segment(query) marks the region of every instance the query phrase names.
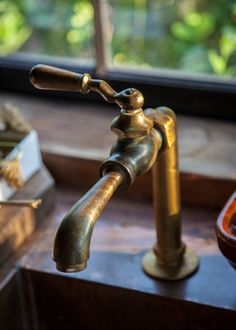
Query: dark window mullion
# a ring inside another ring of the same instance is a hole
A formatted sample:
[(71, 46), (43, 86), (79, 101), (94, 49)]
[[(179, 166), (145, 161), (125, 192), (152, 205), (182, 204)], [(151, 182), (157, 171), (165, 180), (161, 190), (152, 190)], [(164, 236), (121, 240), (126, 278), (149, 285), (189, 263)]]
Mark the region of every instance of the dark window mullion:
[(95, 51), (96, 71), (97, 75), (104, 75), (106, 72), (108, 67), (109, 61), (109, 48), (107, 35), (108, 31), (108, 24), (107, 5), (104, 0), (92, 0), (92, 2), (94, 10), (94, 31), (95, 47)]

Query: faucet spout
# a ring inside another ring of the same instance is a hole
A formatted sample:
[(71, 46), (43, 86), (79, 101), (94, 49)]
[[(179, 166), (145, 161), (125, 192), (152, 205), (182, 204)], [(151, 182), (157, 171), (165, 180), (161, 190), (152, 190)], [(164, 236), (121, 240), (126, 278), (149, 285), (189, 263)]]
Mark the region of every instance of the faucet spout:
[(91, 234), (92, 236), (93, 229), (97, 219), (117, 188), (122, 183), (123, 175), (118, 171), (112, 171), (107, 173), (76, 203), (74, 205), (65, 216), (57, 232), (54, 243), (53, 258), (56, 263), (56, 266), (59, 271), (66, 272), (76, 272), (81, 271), (86, 268), (89, 257)]

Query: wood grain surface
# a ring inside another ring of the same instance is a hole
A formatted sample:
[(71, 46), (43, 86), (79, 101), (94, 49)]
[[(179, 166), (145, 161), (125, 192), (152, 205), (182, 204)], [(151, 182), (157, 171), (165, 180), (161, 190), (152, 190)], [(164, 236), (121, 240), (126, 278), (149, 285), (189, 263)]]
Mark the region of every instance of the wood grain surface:
[[(200, 255), (200, 267), (194, 275), (185, 280), (174, 283), (170, 283), (154, 280), (145, 275), (141, 268), (141, 260), (144, 253), (151, 248), (155, 240), (155, 230), (152, 206), (147, 202), (128, 201), (114, 197), (110, 202), (95, 226), (91, 244), (91, 254), (87, 269), (83, 273), (64, 274), (57, 271), (51, 257), (53, 238), (61, 220), (72, 204), (78, 200), (83, 193), (75, 189), (62, 188), (57, 191), (57, 202), (53, 213), (42, 221), (40, 227), (26, 243), (0, 269), (2, 276), (2, 281), (8, 283), (9, 291), (14, 283), (9, 284), (6, 280), (6, 273), (17, 266), (21, 274), (18, 284), (24, 292), (23, 308), (21, 301), (20, 306), (24, 313), (30, 329), (77, 329), (79, 326), (86, 329), (97, 329), (100, 321), (103, 329), (111, 329), (112, 321), (115, 321), (113, 329), (120, 329), (119, 317), (125, 320), (130, 327), (135, 325), (135, 329), (154, 329), (157, 324), (165, 329), (173, 329), (173, 323), (166, 323), (171, 312), (171, 319), (177, 330), (188, 329), (211, 329), (222, 330), (223, 323), (228, 329), (233, 330), (236, 316), (235, 285), (235, 273), (219, 251), (216, 242), (214, 230), (214, 225), (218, 212), (207, 208), (191, 207), (183, 207), (183, 240)], [(0, 307), (6, 296), (0, 294)], [(105, 323), (101, 322), (100, 316), (107, 318)], [(16, 310), (20, 307), (13, 302)], [(145, 328), (146, 321), (145, 314), (148, 318), (148, 322)], [(94, 316), (91, 320), (90, 313)], [(115, 313), (119, 309), (119, 315)]]
[[(108, 156), (111, 146), (116, 138), (110, 130), (111, 121), (118, 113), (118, 108), (114, 106), (79, 102), (71, 102), (67, 100), (45, 99), (33, 96), (8, 93), (0, 93), (0, 104), (9, 101), (19, 107), (29, 121), (39, 134), (44, 161), (58, 183), (72, 185), (81, 189), (89, 189), (98, 178), (98, 171), (100, 163)], [(181, 183), (182, 201), (188, 204), (215, 207), (222, 207), (231, 194), (236, 190), (236, 127), (235, 123), (226, 122), (209, 119), (205, 119), (183, 116), (178, 116)], [(126, 193), (119, 195), (127, 198), (133, 198), (137, 200), (151, 199), (151, 171), (142, 177), (137, 179), (132, 187)]]

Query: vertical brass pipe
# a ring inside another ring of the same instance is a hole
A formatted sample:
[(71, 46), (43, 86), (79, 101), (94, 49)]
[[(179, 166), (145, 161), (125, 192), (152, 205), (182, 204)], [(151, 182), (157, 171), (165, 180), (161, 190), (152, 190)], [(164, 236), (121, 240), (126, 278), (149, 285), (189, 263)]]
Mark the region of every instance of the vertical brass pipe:
[(177, 140), (170, 147), (165, 149), (164, 152), (160, 153), (158, 158), (153, 167), (153, 199), (155, 214), (157, 233), (157, 243), (155, 249), (155, 253), (157, 254), (159, 263), (165, 265), (177, 265), (182, 261), (182, 257), (184, 250), (184, 245), (181, 240), (181, 212), (180, 197), (179, 176), (178, 163)]
[(145, 110), (145, 114), (152, 118), (155, 124), (155, 128), (160, 131), (163, 137), (163, 146), (152, 169), (153, 193), (153, 199), (155, 214), (155, 221), (157, 232), (157, 242), (152, 250), (145, 254), (142, 263), (144, 271), (149, 275), (158, 279), (171, 280), (177, 280), (182, 279), (188, 276), (196, 270), (198, 266), (198, 257), (195, 252), (186, 247), (181, 238), (181, 212), (180, 189), (180, 178), (178, 162), (178, 148), (177, 141), (176, 118), (174, 113), (169, 108), (163, 107), (155, 109), (149, 109)]

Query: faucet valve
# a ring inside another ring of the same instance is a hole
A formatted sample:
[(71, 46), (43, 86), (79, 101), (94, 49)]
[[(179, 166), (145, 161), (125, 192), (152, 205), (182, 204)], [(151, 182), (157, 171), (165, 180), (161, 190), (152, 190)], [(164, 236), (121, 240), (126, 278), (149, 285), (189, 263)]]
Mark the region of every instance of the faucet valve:
[(108, 83), (102, 80), (92, 79), (89, 73), (80, 74), (45, 65), (37, 65), (30, 71), (30, 79), (32, 84), (39, 89), (44, 89), (70, 91), (76, 91), (85, 94), (91, 91), (99, 93), (108, 103), (116, 103), (121, 109), (120, 115), (115, 118), (112, 123), (111, 129), (118, 137), (116, 144), (112, 147), (111, 156), (101, 165), (100, 174), (103, 175), (114, 168), (118, 169), (126, 179), (122, 181), (121, 187), (126, 187), (134, 181), (135, 177), (144, 174), (153, 164), (156, 158), (157, 153), (162, 144), (161, 133), (153, 129), (154, 123), (153, 119), (146, 115), (142, 109), (144, 102), (144, 98), (141, 92), (134, 88), (129, 88), (117, 93)]
[(111, 103), (115, 103), (121, 108), (128, 112), (140, 109), (144, 103), (144, 98), (141, 92), (133, 88), (129, 88), (122, 91), (118, 93), (106, 82), (102, 80), (96, 79), (92, 79), (90, 74), (86, 73), (85, 74), (81, 74), (45, 65), (40, 64), (35, 66), (31, 69), (30, 76), (31, 82), (36, 88), (41, 89), (63, 91), (68, 91), (79, 92), (83, 94), (86, 94), (92, 91), (99, 93), (107, 102)]
[(30, 79), (32, 84), (39, 89), (70, 91), (79, 92), (83, 94), (87, 94), (91, 91), (99, 93), (108, 103), (116, 103), (121, 109), (121, 115), (113, 120), (111, 130), (121, 138), (134, 138), (144, 136), (150, 133), (150, 132), (153, 127), (153, 120), (144, 114), (142, 107), (144, 103), (144, 98), (141, 92), (134, 88), (129, 88), (117, 93), (107, 82), (97, 79), (92, 79), (89, 73), (81, 74), (45, 65), (40, 64), (33, 67), (30, 73)]

